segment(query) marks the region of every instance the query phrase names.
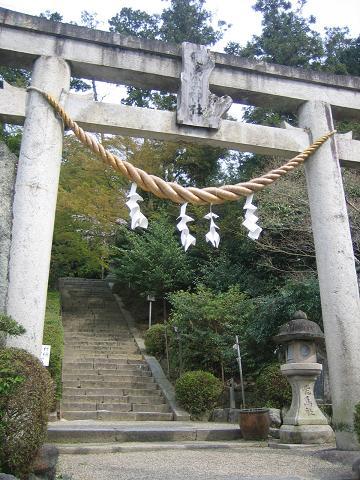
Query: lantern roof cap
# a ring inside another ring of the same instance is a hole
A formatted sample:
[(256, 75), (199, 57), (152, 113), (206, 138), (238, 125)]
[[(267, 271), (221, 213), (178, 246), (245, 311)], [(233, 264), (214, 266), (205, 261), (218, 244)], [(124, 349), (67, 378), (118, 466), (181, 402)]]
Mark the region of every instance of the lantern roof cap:
[(274, 336), (273, 339), (275, 342), (280, 344), (285, 343), (296, 340), (311, 340), (316, 342), (320, 342), (324, 339), (324, 335), (320, 328), (318, 324), (312, 321), (308, 320), (306, 313), (301, 310), (294, 312), (293, 319), (288, 322), (284, 324), (280, 327), (278, 335)]

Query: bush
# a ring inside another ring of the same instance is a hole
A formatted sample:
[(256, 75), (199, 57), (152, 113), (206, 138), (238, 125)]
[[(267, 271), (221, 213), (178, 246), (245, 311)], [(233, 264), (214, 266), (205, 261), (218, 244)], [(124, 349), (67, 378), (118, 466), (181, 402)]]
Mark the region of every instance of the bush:
[(355, 405), (354, 422), (354, 427), (357, 437), (360, 444), (360, 403), (359, 403)]
[(51, 352), (48, 370), (56, 385), (56, 397), (59, 401), (61, 397), (62, 385), (62, 380), (61, 376), (62, 370), (63, 346), (64, 342), (64, 335), (60, 312), (60, 301), (59, 292), (55, 291), (49, 291), (48, 293), (47, 300), (43, 339), (43, 344), (51, 345)]
[(198, 418), (215, 407), (223, 389), (222, 383), (212, 373), (199, 370), (197, 371), (187, 372), (178, 379), (175, 386), (176, 397), (180, 404), (191, 414), (193, 418)]
[(25, 328), (21, 325), (20, 325), (13, 319), (9, 316), (5, 314), (0, 314), (0, 332), (4, 332), (9, 335), (14, 336), (18, 336), (24, 333), (25, 333)]
[[(244, 293), (240, 291), (238, 286), (232, 286), (227, 291), (218, 293), (198, 284), (195, 292), (181, 291), (173, 293), (168, 296), (172, 309), (170, 320), (173, 325), (177, 326), (182, 340), (182, 357), (184, 370), (191, 371), (199, 370), (210, 371), (220, 378), (222, 376), (230, 378), (237, 374), (238, 370), (235, 353), (232, 347), (234, 343), (235, 335), (239, 335), (243, 339), (246, 333), (247, 320), (252, 311), (252, 302)], [(242, 351), (244, 363), (244, 370), (248, 370), (247, 359), (247, 342), (242, 340)], [(179, 358), (179, 352), (176, 348), (171, 357), (174, 353), (175, 358)]]
[(0, 471), (12, 474), (21, 478), (26, 478), (30, 470), (32, 461), (36, 455), (38, 450), (42, 445), (46, 437), (48, 414), (54, 402), (54, 390), (53, 383), (49, 374), (38, 359), (24, 350), (13, 348), (0, 349)]
[(272, 408), (282, 408), (283, 406), (287, 406), (291, 404), (292, 395), (291, 391), (291, 387), (286, 378), (281, 373), (279, 364), (270, 364), (261, 371), (256, 381), (257, 396), (258, 402), (261, 402), (265, 406)]
[(153, 355), (160, 358), (164, 357), (166, 352), (165, 329), (165, 324), (155, 324), (148, 329), (145, 334), (145, 338), (144, 338), (146, 350), (149, 355)]

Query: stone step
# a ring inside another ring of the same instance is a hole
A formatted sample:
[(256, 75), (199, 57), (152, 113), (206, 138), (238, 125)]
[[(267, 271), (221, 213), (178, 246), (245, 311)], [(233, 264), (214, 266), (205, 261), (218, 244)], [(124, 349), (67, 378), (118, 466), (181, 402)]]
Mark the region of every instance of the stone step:
[(139, 358), (134, 359), (132, 354), (130, 359), (128, 356), (123, 356), (119, 358), (114, 358), (84, 357), (80, 359), (64, 358), (63, 363), (65, 365), (80, 364), (78, 363), (84, 364), (84, 363), (93, 365), (97, 368), (108, 368), (107, 365), (111, 365), (111, 369), (114, 364), (118, 367), (123, 367), (127, 365), (134, 366), (145, 365), (145, 362), (139, 354)]
[[(115, 424), (110, 422), (104, 422), (100, 424), (97, 422), (73, 422), (71, 423), (58, 421), (48, 425), (48, 441), (55, 443), (83, 443), (92, 444), (96, 443), (107, 444), (113, 442), (120, 444), (123, 442), (178, 442), (191, 441), (195, 442), (208, 441), (239, 441), (241, 437), (240, 427), (230, 424), (224, 424), (201, 422), (169, 422), (165, 424), (155, 422), (144, 424), (129, 423), (129, 422)], [(251, 442), (246, 442), (246, 446)]]
[(61, 402), (61, 407), (62, 417), (64, 412), (71, 411), (96, 411), (101, 410), (121, 412), (127, 412), (132, 411), (132, 403), (100, 403), (90, 402), (84, 403), (80, 402)]
[(103, 309), (96, 311), (92, 310), (90, 311), (85, 311), (81, 313), (82, 317), (79, 320), (79, 312), (76, 313), (76, 317), (69, 317), (64, 314), (64, 322), (68, 328), (67, 331), (71, 331), (73, 330), (79, 332), (81, 335), (87, 332), (94, 332), (86, 328), (88, 325), (103, 331), (107, 333), (117, 334), (126, 332), (125, 325), (119, 325), (123, 321), (117, 312), (110, 312), (104, 313)]
[(109, 340), (111, 339), (106, 340), (102, 339), (102, 340), (96, 338), (96, 337), (89, 339), (85, 340), (81, 340), (76, 338), (70, 340), (66, 340), (66, 345), (73, 348), (90, 347), (121, 347), (124, 343), (129, 344), (135, 344), (134, 339), (130, 336), (120, 339), (116, 340)]
[(77, 332), (75, 336), (73, 332), (69, 332), (67, 329), (64, 333), (64, 338), (67, 340), (71, 340), (74, 338), (81, 340), (95, 339), (100, 340), (121, 340), (122, 336), (125, 335), (129, 335), (129, 331), (124, 329), (125, 330), (121, 330), (117, 329), (115, 331), (109, 332), (105, 335), (99, 336), (101, 335), (95, 335), (95, 333), (90, 331), (84, 332), (80, 332), (82, 333)]
[(135, 412), (150, 412), (165, 413), (169, 413), (170, 411), (169, 406), (166, 404), (132, 404), (132, 408), (131, 410)]
[(154, 397), (155, 396), (161, 396), (161, 390), (142, 388), (134, 388), (112, 387), (86, 387), (77, 387), (63, 386), (63, 396), (72, 395), (88, 395), (86, 396), (92, 395), (127, 396), (131, 397), (148, 396)]
[(131, 395), (122, 396), (118, 395), (79, 395), (63, 394), (62, 401), (67, 403), (72, 402), (76, 403), (81, 402), (82, 404), (93, 403), (118, 403), (145, 404), (164, 404), (166, 403), (165, 399), (161, 396), (159, 391), (158, 395), (139, 396)]
[(101, 341), (97, 342), (96, 341), (84, 343), (86, 342), (81, 343), (75, 342), (68, 344), (66, 344), (65, 349), (70, 351), (73, 350), (89, 351), (105, 350), (118, 351), (130, 349), (137, 348), (137, 346), (133, 339), (125, 339), (120, 342), (105, 342)]
[[(129, 366), (129, 368), (114, 368), (100, 368), (96, 367), (88, 368), (75, 367), (70, 365), (63, 368), (63, 375), (100, 375), (104, 376), (111, 375), (126, 375), (144, 376), (147, 377), (152, 375), (149, 369), (141, 368), (137, 367)], [(87, 363), (83, 365), (88, 365)], [(117, 365), (114, 366), (117, 367)]]
[(122, 383), (141, 384), (153, 384), (155, 379), (151, 376), (147, 376), (115, 374), (101, 375), (95, 373), (89, 374), (77, 374), (63, 374), (62, 378), (63, 384), (67, 384), (69, 382), (80, 381), (80, 383), (86, 381), (107, 383), (110, 382)]
[[(102, 331), (107, 334), (117, 334), (126, 333), (125, 328), (120, 328), (119, 323), (122, 321), (118, 314), (109, 314), (105, 316), (103, 311), (97, 312), (92, 311), (90, 312), (85, 312), (81, 313), (83, 319), (77, 320), (74, 318), (67, 318), (65, 314), (64, 322), (67, 332), (75, 331), (81, 335), (85, 335), (87, 331), (94, 334)], [(97, 330), (90, 330), (87, 326), (92, 327)], [(77, 318), (79, 318), (79, 312), (77, 312)]]
[(223, 450), (237, 452), (239, 455), (241, 450), (251, 447), (264, 447), (264, 445), (254, 441), (234, 440), (200, 441), (195, 439), (194, 441), (159, 441), (137, 442), (108, 442), (100, 444), (98, 443), (57, 443), (56, 447), (61, 455), (79, 455), (119, 453), (160, 452), (164, 452), (164, 456), (169, 451), (185, 451)]
[(117, 332), (115, 327), (110, 327), (106, 329), (104, 328), (96, 328), (96, 326), (84, 326), (76, 328), (77, 327), (72, 326), (68, 328), (66, 327), (66, 323), (63, 323), (64, 327), (64, 328), (68, 334), (72, 336), (76, 336), (80, 333), (82, 335), (83, 335), (90, 329), (94, 338), (100, 337), (102, 336), (106, 336), (111, 337), (109, 336), (118, 335), (120, 338), (122, 334), (121, 332)]
[(95, 354), (91, 356), (87, 355), (88, 356), (80, 356), (82, 357), (76, 356), (68, 355), (66, 360), (70, 363), (75, 363), (79, 362), (86, 363), (90, 362), (101, 363), (106, 364), (104, 363), (120, 364), (120, 363), (132, 365), (140, 364), (144, 362), (142, 355), (130, 354), (132, 355), (116, 354)]
[(147, 382), (143, 380), (139, 381), (113, 381), (99, 380), (95, 381), (91, 380), (69, 380), (63, 383), (63, 387), (88, 389), (91, 388), (112, 388), (131, 389), (135, 389), (156, 390), (159, 386), (155, 383)]
[(103, 345), (101, 344), (106, 345), (109, 343), (116, 343), (120, 345), (121, 344), (125, 341), (126, 342), (133, 341), (132, 337), (126, 338), (120, 336), (116, 337), (106, 336), (100, 338), (98, 337), (90, 337), (82, 338), (76, 337), (76, 339), (75, 340), (74, 335), (71, 335), (72, 340), (70, 341), (65, 337), (66, 346), (67, 345), (74, 345), (72, 344), (79, 345), (85, 344), (92, 345), (90, 344)]
[(78, 361), (80, 362), (68, 362), (64, 359), (63, 367), (63, 371), (70, 370), (90, 370), (97, 369), (106, 371), (110, 370), (129, 371), (140, 372), (149, 371), (148, 367), (145, 363), (133, 364), (122, 363), (122, 362), (117, 363), (113, 363), (98, 361), (94, 362), (90, 361), (86, 362)]
[[(107, 360), (111, 360), (107, 363), (117, 363), (118, 360), (120, 364), (123, 359), (123, 364), (127, 364), (132, 365), (140, 364), (144, 361), (141, 356), (136, 357), (136, 354), (130, 353), (132, 354), (125, 354), (103, 353), (92, 354), (91, 359), (88, 355), (74, 354), (68, 355), (67, 358), (68, 362), (72, 363), (94, 361), (98, 361), (103, 363)], [(134, 356), (137, 358), (129, 358)]]
[(63, 278), (59, 284), (63, 290), (63, 320), (65, 341), (63, 367), (63, 397), (61, 405), (62, 418), (69, 420), (102, 420), (117, 421), (172, 420), (173, 416), (142, 355), (108, 286), (102, 281), (95, 282), (78, 279), (70, 279), (68, 283)]
[(64, 348), (64, 355), (71, 354), (72, 356), (76, 355), (80, 355), (82, 356), (92, 354), (110, 354), (119, 355), (134, 354), (138, 353), (138, 348), (134, 345), (132, 346), (124, 347), (80, 347), (82, 348), (70, 347), (68, 346)]
[(88, 420), (95, 419), (99, 420), (118, 421), (173, 421), (173, 413), (142, 412), (121, 412), (99, 411), (68, 411), (63, 413), (62, 417), (67, 420)]
[(123, 341), (133, 340), (132, 336), (126, 337), (125, 334), (113, 335), (110, 334), (101, 336), (96, 336), (92, 334), (91, 336), (81, 336), (75, 335), (72, 333), (65, 336), (64, 339), (67, 344), (80, 343), (98, 343), (110, 341), (111, 342), (117, 342), (119, 343)]
[(122, 412), (146, 412), (165, 413), (169, 413), (169, 408), (167, 404), (134, 404), (126, 402), (114, 402), (110, 403), (100, 402), (88, 402), (84, 403), (80, 402), (69, 402), (61, 401), (61, 412), (76, 411), (97, 411)]

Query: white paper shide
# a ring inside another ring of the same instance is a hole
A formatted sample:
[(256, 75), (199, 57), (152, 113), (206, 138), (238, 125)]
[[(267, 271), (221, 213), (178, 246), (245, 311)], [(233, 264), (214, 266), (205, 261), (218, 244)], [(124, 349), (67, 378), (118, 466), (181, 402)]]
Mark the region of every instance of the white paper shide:
[(136, 193), (137, 186), (136, 183), (132, 183), (130, 191), (127, 195), (128, 200), (126, 204), (130, 210), (131, 226), (132, 229), (139, 227), (146, 229), (148, 228), (148, 219), (141, 213), (140, 208), (138, 204), (139, 201), (143, 201), (143, 199), (140, 195)]
[(210, 212), (206, 215), (205, 214), (204, 218), (210, 220), (210, 226), (209, 231), (206, 235), (205, 237), (207, 242), (211, 243), (215, 248), (218, 248), (220, 241), (220, 236), (216, 229), (220, 228), (215, 224), (214, 219), (218, 218), (218, 215), (214, 214), (210, 208)]
[(262, 230), (262, 229), (257, 223), (259, 219), (255, 214), (257, 207), (252, 204), (253, 194), (252, 194), (245, 198), (247, 199), (243, 208), (245, 211), (246, 209), (245, 215), (245, 219), (242, 225), (249, 230), (248, 236), (253, 240), (257, 240)]
[(181, 232), (181, 242), (186, 252), (191, 245), (195, 245), (196, 243), (196, 238), (190, 234), (189, 227), (188, 229), (187, 223), (193, 221), (194, 221), (194, 219), (186, 214), (186, 211), (187, 203), (186, 203), (181, 206), (180, 213), (179, 217), (180, 221), (177, 225), (177, 229)]

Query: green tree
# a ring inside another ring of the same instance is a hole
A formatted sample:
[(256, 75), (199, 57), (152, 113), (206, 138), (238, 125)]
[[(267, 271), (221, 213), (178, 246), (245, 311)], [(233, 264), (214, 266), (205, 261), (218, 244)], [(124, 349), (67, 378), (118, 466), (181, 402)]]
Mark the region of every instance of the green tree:
[(122, 238), (114, 260), (114, 271), (119, 282), (125, 284), (130, 284), (133, 289), (143, 296), (151, 292), (158, 296), (163, 297), (167, 293), (189, 285), (191, 281), (191, 272), (189, 256), (185, 254), (175, 235), (174, 226), (170, 224), (165, 215), (160, 214), (156, 221), (150, 223), (148, 231), (130, 231), (123, 229), (124, 238)]
[(108, 268), (108, 262), (111, 248), (118, 226), (128, 215), (125, 205), (124, 187), (126, 181), (112, 169), (106, 167), (96, 158), (88, 153), (87, 149), (73, 137), (69, 136), (65, 138), (63, 159), (60, 177), (53, 243), (50, 274), (51, 286), (59, 276), (101, 277)]
[[(236, 286), (232, 286), (227, 290), (219, 293), (200, 285), (193, 292), (185, 291), (177, 291), (168, 296), (172, 309), (170, 320), (172, 325), (177, 327), (182, 344), (183, 365), (185, 370), (203, 369), (222, 376), (223, 381), (236, 373), (236, 356), (232, 347), (235, 340), (235, 335), (243, 336), (250, 315), (253, 309), (252, 300)], [(172, 358), (178, 362), (179, 353), (173, 342), (172, 349)], [(248, 364), (248, 356), (244, 345), (243, 354)]]
[(263, 29), (261, 35), (255, 36), (243, 47), (233, 41), (224, 49), (228, 53), (284, 65), (306, 68), (313, 68), (320, 67), (321, 59), (324, 53), (321, 35), (310, 27), (317, 21), (313, 15), (308, 18), (302, 16), (301, 9), (307, 0), (298, 2), (298, 7), (294, 10), (290, 1), (284, 0), (257, 0), (252, 8), (263, 15), (262, 24)]
[[(205, 0), (170, 0), (170, 5), (162, 11), (161, 15), (150, 15), (144, 11), (124, 8), (116, 15), (109, 20), (110, 31), (150, 39), (157, 39), (167, 42), (177, 43), (188, 42), (206, 45), (213, 45), (222, 38), (225, 29), (229, 27), (224, 21), (219, 21), (216, 29), (211, 25), (212, 13), (205, 8)], [(175, 110), (176, 104), (176, 96), (162, 92), (140, 89), (133, 87), (127, 87), (128, 97), (122, 102), (128, 105), (135, 105), (141, 107), (155, 107), (161, 109)]]
[[(311, 15), (308, 19), (302, 15), (302, 8), (307, 1), (301, 0), (294, 9), (290, 1), (283, 0), (256, 0), (253, 8), (262, 14), (262, 32), (243, 47), (233, 42), (228, 45), (225, 50), (230, 53), (253, 59), (291, 66), (342, 73), (356, 72), (357, 59), (359, 55), (358, 40), (349, 38), (349, 31), (345, 28), (328, 28), (323, 39), (313, 28), (316, 19)], [(305, 183), (301, 171), (297, 171), (283, 179), (271, 188), (258, 194), (259, 212), (264, 230), (261, 240), (256, 244), (256, 254), (262, 268), (272, 270), (280, 283), (286, 281), (286, 277), (282, 278), (283, 274), (296, 276), (308, 273), (312, 274), (316, 270), (315, 257)], [(255, 107), (247, 107), (243, 118), (250, 123), (279, 126), (281, 121), (285, 120), (296, 125), (296, 117), (286, 112), (280, 112), (274, 109)], [(282, 160), (258, 155), (249, 155), (242, 169), (243, 177), (248, 178), (279, 164)], [(357, 200), (351, 187), (348, 191), (349, 203), (354, 205), (351, 212), (355, 250), (358, 250), (358, 238)], [(338, 122), (337, 128), (341, 131), (353, 130), (355, 138), (360, 132), (359, 124), (351, 121)], [(358, 179), (356, 172), (345, 172), (345, 183), (353, 185)]]

